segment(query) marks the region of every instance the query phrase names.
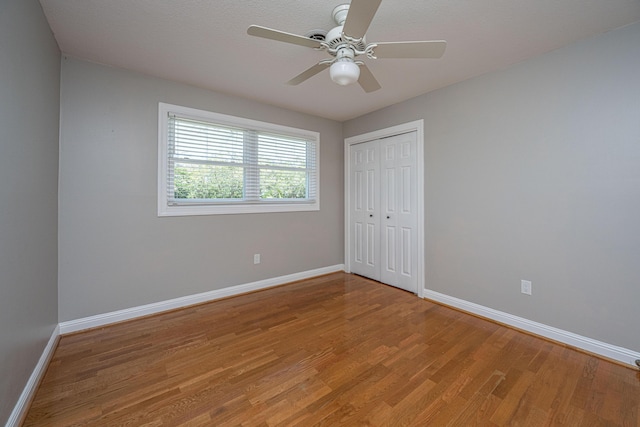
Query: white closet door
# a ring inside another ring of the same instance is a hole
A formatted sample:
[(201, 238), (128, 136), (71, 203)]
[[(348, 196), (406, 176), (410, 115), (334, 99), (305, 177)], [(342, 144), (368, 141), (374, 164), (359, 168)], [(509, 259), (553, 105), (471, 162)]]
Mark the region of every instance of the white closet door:
[(409, 133), (350, 146), (350, 186), (349, 190), (350, 206), (350, 229), (351, 235), (349, 252), (351, 272), (358, 274), (416, 293), (417, 289), (417, 245), (416, 136), (416, 132)]
[(380, 140), (381, 174), (381, 190), (380, 194), (381, 206), (381, 272), (380, 281), (415, 293), (417, 292), (417, 225), (416, 156), (416, 133), (412, 132)]
[(350, 217), (351, 240), (350, 256), (351, 272), (376, 280), (380, 279), (379, 259), (380, 255), (379, 242), (379, 190), (380, 185), (379, 172), (379, 154), (377, 141), (373, 141), (350, 146), (350, 203), (351, 208)]

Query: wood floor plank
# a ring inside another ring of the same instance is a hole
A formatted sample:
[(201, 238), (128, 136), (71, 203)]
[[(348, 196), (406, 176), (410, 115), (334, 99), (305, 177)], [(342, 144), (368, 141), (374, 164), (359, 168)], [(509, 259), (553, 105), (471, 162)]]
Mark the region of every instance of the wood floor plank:
[(640, 374), (629, 368), (418, 298), (401, 290), (354, 275), (336, 273), (266, 290), (62, 337), (25, 418), (23, 426), (118, 426), (362, 426), (580, 426), (595, 425), (640, 426)]

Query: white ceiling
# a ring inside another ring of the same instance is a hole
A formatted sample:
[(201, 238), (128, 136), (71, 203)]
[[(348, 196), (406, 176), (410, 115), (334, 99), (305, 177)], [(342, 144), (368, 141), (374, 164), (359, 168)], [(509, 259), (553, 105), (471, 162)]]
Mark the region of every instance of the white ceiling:
[(287, 81), (329, 55), (306, 47), (253, 37), (246, 34), (247, 26), (254, 24), (302, 35), (313, 29), (329, 29), (335, 26), (330, 15), (333, 7), (346, 1), (272, 0), (41, 0), (45, 14), (63, 53), (78, 58), (132, 70), (327, 118), (343, 121), (448, 85), (522, 61), (590, 36), (632, 23), (640, 20), (640, 0), (383, 0), (367, 32), (367, 42), (443, 39), (449, 43), (442, 59), (395, 59), (365, 60), (382, 86), (381, 90), (367, 94), (357, 85), (342, 87), (331, 82), (326, 70), (298, 86), (285, 85)]

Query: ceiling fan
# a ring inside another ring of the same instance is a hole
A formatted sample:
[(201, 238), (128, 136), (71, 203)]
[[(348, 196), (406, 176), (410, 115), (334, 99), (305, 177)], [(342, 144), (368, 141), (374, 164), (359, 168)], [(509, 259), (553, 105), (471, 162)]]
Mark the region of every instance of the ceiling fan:
[(333, 9), (332, 17), (338, 26), (326, 32), (316, 30), (304, 36), (302, 36), (252, 24), (246, 32), (250, 35), (327, 51), (334, 58), (321, 61), (287, 82), (291, 85), (298, 85), (329, 67), (331, 80), (340, 85), (349, 85), (357, 81), (367, 94), (380, 89), (380, 85), (364, 62), (355, 59), (362, 54), (370, 59), (389, 58), (440, 58), (444, 53), (446, 46), (446, 40), (367, 43), (365, 39), (366, 32), (382, 0), (352, 0), (350, 4), (341, 4)]

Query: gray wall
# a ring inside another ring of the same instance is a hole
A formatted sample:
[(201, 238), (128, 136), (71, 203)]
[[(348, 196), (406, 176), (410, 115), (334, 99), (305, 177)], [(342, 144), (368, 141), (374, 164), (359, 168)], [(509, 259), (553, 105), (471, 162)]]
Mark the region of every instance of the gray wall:
[[(640, 24), (634, 24), (575, 44), (503, 70), (436, 91), (344, 123), (345, 138), (420, 118), (425, 120), (425, 188), (426, 288), (640, 352), (640, 335), (638, 330), (640, 295)], [(533, 281), (533, 296), (520, 294), (520, 279)]]
[[(63, 59), (61, 85), (60, 229), (59, 298), (60, 322), (188, 295), (343, 263), (343, 143), (340, 123), (281, 109), (251, 101), (126, 71), (72, 59)], [(177, 217), (157, 217), (157, 183), (158, 105), (159, 101), (320, 132), (321, 211), (315, 212)], [(262, 254), (262, 264), (253, 265), (253, 253)]]
[(3, 0), (0, 4), (0, 260), (0, 372), (0, 426), (6, 422), (57, 323), (57, 197), (60, 54), (37, 0)]

